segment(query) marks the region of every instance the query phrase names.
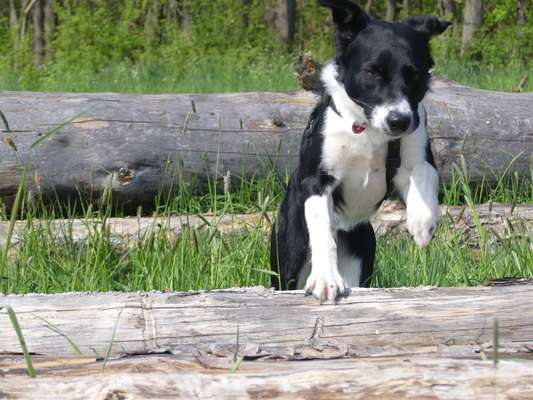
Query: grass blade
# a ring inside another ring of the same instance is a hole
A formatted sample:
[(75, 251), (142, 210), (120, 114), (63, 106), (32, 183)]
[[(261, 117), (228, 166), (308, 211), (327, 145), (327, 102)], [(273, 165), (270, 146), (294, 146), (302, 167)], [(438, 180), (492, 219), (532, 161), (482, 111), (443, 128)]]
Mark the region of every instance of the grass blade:
[(51, 130), (42, 135), (42, 136), (33, 143), (31, 144), (30, 148), (32, 149), (39, 145), (44, 141), (57, 134), (66, 126), (70, 124), (86, 112), (87, 111), (83, 111), (78, 114), (72, 117), (58, 125)]
[(28, 374), (31, 378), (35, 378), (37, 374), (33, 366), (31, 358), (23, 335), (17, 318), (15, 312), (11, 306), (7, 305), (5, 307), (8, 313), (9, 317), (17, 335), (24, 357), (28, 372)]
[(84, 355), (83, 354), (77, 345), (64, 333), (58, 328), (54, 325), (45, 319), (37, 315), (33, 314), (32, 314), (34, 317), (44, 322), (49, 329), (63, 337), (69, 344), (76, 354), (80, 355)]
[(108, 360), (111, 354), (115, 338), (118, 325), (123, 309), (122, 307), (119, 312), (116, 320), (115, 323), (108, 347), (106, 353), (105, 357), (103, 361), (102, 371), (104, 371)]
[(6, 117), (4, 113), (0, 110), (0, 118), (3, 122), (6, 129), (6, 132), (11, 132), (11, 130), (8, 122)]
[(4, 251), (2, 255), (2, 259), (0, 265), (0, 279), (4, 278), (5, 267), (7, 263), (9, 252), (10, 247), (15, 225), (20, 207), (23, 199), (23, 193), (24, 189), (27, 170), (28, 169), (24, 168), (21, 176), (19, 185), (11, 213), (10, 220), (6, 235)]

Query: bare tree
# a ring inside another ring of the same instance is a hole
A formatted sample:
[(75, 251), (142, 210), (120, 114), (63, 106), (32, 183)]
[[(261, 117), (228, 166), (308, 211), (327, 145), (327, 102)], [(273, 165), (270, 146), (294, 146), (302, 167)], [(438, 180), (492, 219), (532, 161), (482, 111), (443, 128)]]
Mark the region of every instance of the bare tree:
[(396, 1), (397, 0), (387, 0), (386, 16), (386, 20), (389, 21), (394, 21), (396, 17), (397, 6)]
[(446, 19), (451, 20), (453, 19), (455, 14), (456, 8), (456, 4), (455, 0), (439, 0), (438, 4), (439, 14), (445, 17)]
[(463, 33), (461, 49), (461, 55), (465, 54), (475, 33), (480, 27), (482, 25), (483, 17), (483, 0), (466, 0), (465, 5), (464, 12)]
[(43, 22), (43, 13), (42, 0), (35, 0), (33, 7), (33, 14), (34, 36), (34, 43), (35, 61), (37, 65), (42, 65), (44, 62), (44, 45)]
[(53, 39), (55, 27), (55, 17), (53, 7), (53, 0), (45, 0), (44, 9), (44, 30), (45, 52), (45, 56), (46, 60), (50, 60), (53, 54)]
[(11, 29), (16, 31), (18, 27), (18, 16), (16, 7), (15, 2), (14, 0), (10, 0), (10, 10), (9, 17), (10, 27)]
[(184, 32), (190, 32), (192, 25), (193, 20), (192, 19), (192, 0), (178, 0), (178, 12), (180, 17), (181, 29)]
[(171, 23), (175, 23), (177, 21), (178, 15), (178, 4), (177, 0), (169, 0), (167, 4), (166, 12), (166, 16), (169, 21), (171, 21)]
[(517, 20), (518, 24), (521, 25), (526, 25), (527, 23), (526, 2), (526, 0), (517, 0), (518, 13)]
[(268, 18), (270, 27), (287, 45), (291, 45), (294, 37), (295, 29), (296, 5), (296, 0), (271, 0), (271, 11)]
[(413, 13), (421, 13), (422, 4), (421, 0), (412, 0), (411, 5), (412, 10), (413, 8)]
[(242, 16), (243, 25), (244, 27), (248, 27), (249, 23), (249, 12), (248, 5), (249, 7), (252, 3), (252, 0), (241, 0), (241, 4), (243, 9)]
[(403, 0), (402, 5), (402, 9), (405, 16), (406, 14), (406, 16), (410, 14), (410, 5), (411, 1), (409, 0)]

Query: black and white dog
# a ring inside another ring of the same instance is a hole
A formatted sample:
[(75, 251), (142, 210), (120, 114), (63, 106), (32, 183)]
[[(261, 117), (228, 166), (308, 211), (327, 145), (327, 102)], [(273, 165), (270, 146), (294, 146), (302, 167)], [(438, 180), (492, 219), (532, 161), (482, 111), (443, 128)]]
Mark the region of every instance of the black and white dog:
[[(438, 192), (438, 177), (426, 132), (426, 114), (421, 102), (428, 90), (432, 61), (429, 45), (430, 38), (445, 31), (450, 24), (431, 16), (412, 17), (401, 23), (389, 23), (373, 19), (358, 6), (348, 0), (320, 0), (321, 4), (332, 9), (337, 53), (335, 59), (324, 67), (322, 73), (323, 95), (313, 111), (302, 138), (298, 166), (291, 177), (271, 239), (271, 268), (277, 275), (272, 278), (272, 285), (279, 290), (302, 288), (322, 301), (333, 301), (350, 287), (369, 286), (375, 255), (375, 235), (369, 220), (386, 195), (389, 184), (393, 184), (407, 206), (407, 227), (418, 246), (426, 246), (431, 240), (439, 219)], [(387, 160), (393, 147), (399, 148), (400, 165), (394, 171), (387, 170)]]

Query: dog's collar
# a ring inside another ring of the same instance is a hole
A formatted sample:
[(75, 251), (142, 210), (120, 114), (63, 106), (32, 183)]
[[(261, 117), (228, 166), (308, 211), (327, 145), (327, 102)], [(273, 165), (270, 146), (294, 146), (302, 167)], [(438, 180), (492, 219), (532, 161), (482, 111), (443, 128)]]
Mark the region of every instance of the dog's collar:
[[(358, 124), (354, 121), (352, 125), (352, 129), (353, 133), (358, 134), (359, 134), (363, 133), (366, 129), (367, 128), (363, 126)], [(342, 116), (336, 107), (334, 102), (331, 96), (329, 96), (328, 105), (338, 116), (342, 118)]]

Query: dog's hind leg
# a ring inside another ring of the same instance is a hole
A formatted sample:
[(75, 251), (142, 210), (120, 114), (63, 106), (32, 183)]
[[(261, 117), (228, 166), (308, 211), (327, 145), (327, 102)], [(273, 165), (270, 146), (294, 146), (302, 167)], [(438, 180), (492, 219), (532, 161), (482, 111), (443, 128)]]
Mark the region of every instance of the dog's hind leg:
[(358, 225), (348, 232), (344, 231), (339, 231), (337, 235), (337, 241), (338, 263), (339, 271), (345, 281), (349, 287), (369, 287), (372, 274), (375, 255), (376, 241), (373, 229), (370, 223), (363, 223)]

